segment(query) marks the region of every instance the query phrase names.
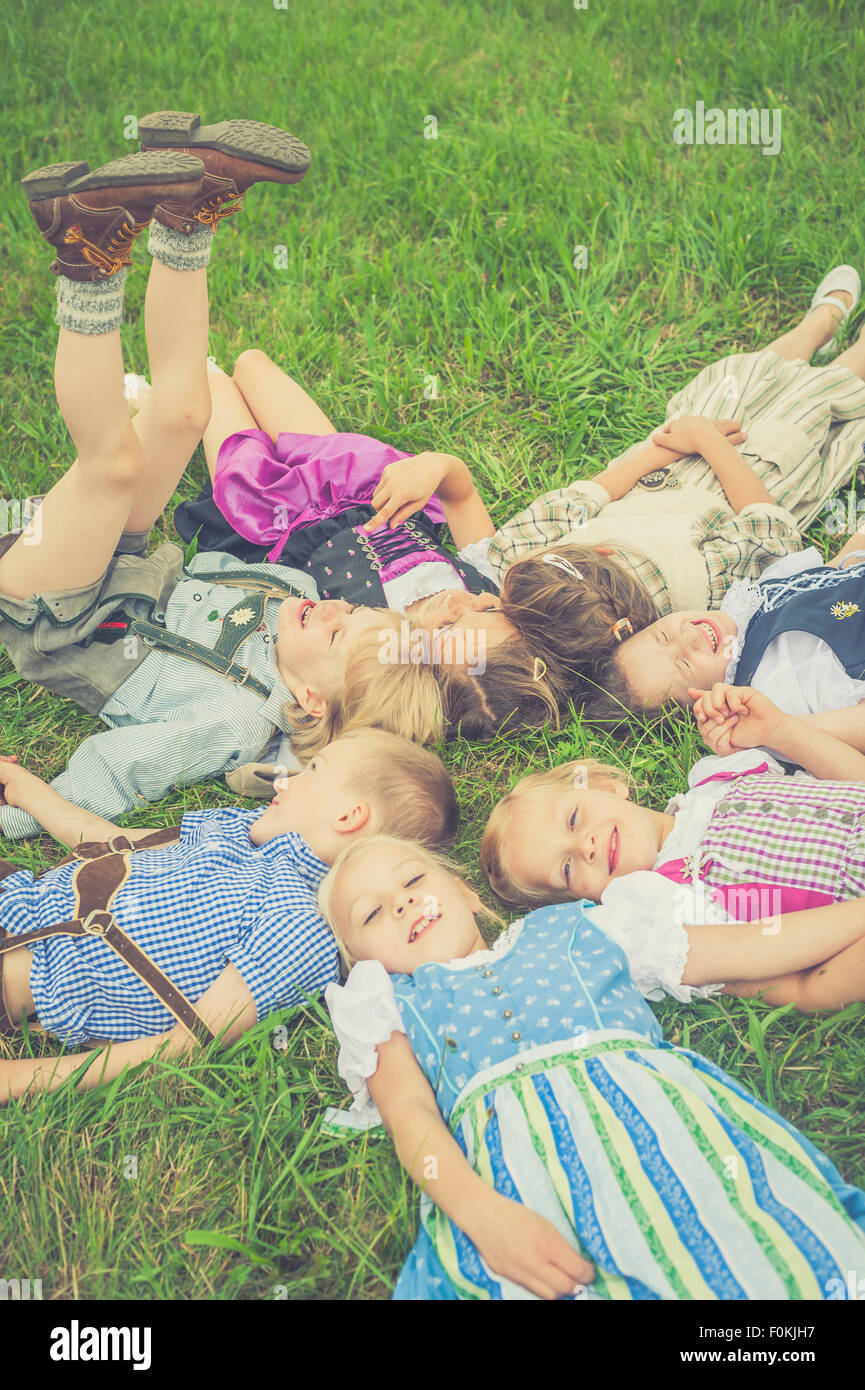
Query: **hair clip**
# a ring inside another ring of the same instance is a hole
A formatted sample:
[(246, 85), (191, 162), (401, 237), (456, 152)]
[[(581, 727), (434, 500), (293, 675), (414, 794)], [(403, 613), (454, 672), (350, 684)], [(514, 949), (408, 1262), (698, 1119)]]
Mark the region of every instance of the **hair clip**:
[(557, 567), (572, 578), (582, 581), (584, 577), (580, 571), (566, 558), (556, 554), (547, 554), (543, 556), (543, 562)]
[(629, 636), (633, 634), (633, 628), (629, 618), (622, 618), (612, 625), (612, 633), (618, 643), (624, 640), (622, 634), (626, 631)]
[(533, 677), (533, 681), (536, 682), (545, 676), (547, 668), (546, 664), (542, 659), (535, 657), (534, 662)]

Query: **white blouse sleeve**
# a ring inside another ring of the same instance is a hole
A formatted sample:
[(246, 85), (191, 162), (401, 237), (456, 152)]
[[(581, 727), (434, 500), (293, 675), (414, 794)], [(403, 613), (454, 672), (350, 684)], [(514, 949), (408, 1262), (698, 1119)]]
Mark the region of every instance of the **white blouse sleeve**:
[(500, 583), (500, 576), (493, 567), (489, 559), (489, 550), (493, 537), (485, 537), (478, 541), (469, 543), (460, 549), (457, 553), (459, 559), (471, 565), (483, 576), (499, 587)]
[(633, 982), (646, 998), (657, 1001), (667, 993), (683, 1003), (719, 993), (724, 983), (699, 986), (684, 985), (681, 980), (687, 963), (689, 943), (683, 924), (707, 920), (720, 921), (731, 920), (710, 897), (707, 901), (692, 885), (676, 883), (654, 871), (638, 871), (613, 880), (604, 891), (600, 905), (588, 910), (590, 918), (621, 946), (626, 953)]
[(367, 1089), (367, 1078), (375, 1073), (378, 1063), (376, 1047), (387, 1041), (394, 1031), (405, 1032), (399, 1012), (391, 978), (379, 961), (359, 961), (350, 972), (345, 985), (330, 984), (325, 991), (325, 1000), (339, 1045), (338, 1072), (355, 1098), (350, 1111), (359, 1119), (368, 1124), (380, 1124), (380, 1117)]

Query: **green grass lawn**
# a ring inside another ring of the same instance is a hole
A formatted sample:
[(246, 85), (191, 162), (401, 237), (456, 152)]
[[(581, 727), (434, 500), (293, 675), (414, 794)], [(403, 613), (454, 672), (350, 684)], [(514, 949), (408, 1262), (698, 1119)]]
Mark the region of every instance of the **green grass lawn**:
[[(715, 356), (762, 346), (800, 315), (824, 271), (840, 260), (865, 265), (861, 79), (865, 50), (859, 7), (840, 0), (704, 0), (704, 4), (547, 0), (294, 0), (282, 11), (269, 0), (194, 0), (37, 6), (7, 0), (0, 22), (5, 51), (0, 246), (3, 267), (0, 497), (45, 492), (72, 459), (52, 394), (53, 277), (16, 180), (37, 165), (79, 157), (95, 166), (133, 148), (126, 118), (164, 107), (200, 111), (206, 121), (240, 115), (289, 126), (313, 148), (313, 169), (296, 189), (254, 189), (242, 213), (220, 225), (211, 266), (212, 349), (226, 368), (241, 349), (262, 345), (309, 388), (341, 429), (370, 432), (404, 449), (443, 448), (468, 460), (497, 522), (546, 489), (589, 474), (661, 421), (667, 397)], [(44, 1298), (386, 1298), (414, 1235), (416, 1202), (384, 1137), (344, 1143), (318, 1133), (323, 1106), (344, 1103), (325, 1011), (314, 1006), (287, 1019), (287, 1050), (274, 1050), (271, 1018), (225, 1052), (78, 1096), (67, 1089), (26, 1106), (0, 1109), (0, 1276), (42, 1278)], [(708, 1055), (797, 1124), (837, 1162), (849, 1181), (865, 1182), (865, 1010), (857, 1006), (821, 1020), (727, 999), (657, 1009), (666, 1037)], [(612, 743), (575, 718), (559, 733), (447, 749), (465, 813), (460, 855), (480, 888), (476, 849), (488, 810), (520, 773), (572, 755), (612, 756), (633, 770), (649, 804), (662, 808), (702, 749), (688, 723)], [(98, 721), (22, 682), (0, 656), (1, 747), (50, 778)], [(675, 146), (672, 112), (695, 104), (782, 109), (782, 152), (773, 158), (747, 146)], [(148, 257), (140, 244), (126, 299), (128, 368), (147, 371), (141, 315)], [(186, 807), (234, 804), (223, 783), (176, 792), (138, 822), (176, 822)], [(22, 866), (43, 867), (57, 854), (48, 839), (0, 846)], [(205, 474), (199, 455), (184, 484), (191, 496)], [(587, 247), (588, 267), (575, 269), (576, 246)], [(438, 378), (438, 398), (424, 397), (428, 377)]]

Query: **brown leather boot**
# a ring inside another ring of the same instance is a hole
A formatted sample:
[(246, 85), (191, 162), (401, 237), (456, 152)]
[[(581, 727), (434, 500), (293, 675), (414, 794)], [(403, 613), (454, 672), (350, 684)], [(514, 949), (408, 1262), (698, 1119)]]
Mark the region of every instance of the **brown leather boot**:
[(189, 234), (202, 224), (214, 227), (218, 220), (238, 210), (242, 194), (255, 182), (295, 183), (305, 175), (311, 160), (310, 152), (299, 139), (279, 128), (248, 120), (230, 120), (204, 127), (200, 127), (200, 117), (192, 113), (166, 111), (150, 114), (139, 121), (139, 132), (142, 149), (187, 149), (203, 161), (205, 169), (201, 198), (172, 198), (164, 200), (154, 211), (154, 218), (166, 227)]
[(59, 252), (51, 267), (53, 272), (78, 281), (100, 280), (131, 264), (131, 251), (134, 238), (149, 224), (157, 204), (170, 193), (185, 198), (200, 196), (204, 170), (202, 162), (189, 153), (166, 151), (129, 154), (90, 173), (88, 163), (64, 163), (38, 169), (21, 180), (37, 225), (44, 238)]

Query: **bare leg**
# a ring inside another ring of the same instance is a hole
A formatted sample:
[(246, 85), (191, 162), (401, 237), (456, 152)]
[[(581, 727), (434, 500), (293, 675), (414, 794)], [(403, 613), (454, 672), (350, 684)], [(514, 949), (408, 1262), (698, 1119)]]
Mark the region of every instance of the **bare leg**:
[(237, 386), (231, 377), (221, 371), (208, 374), (208, 380), (211, 399), (211, 416), (203, 437), (203, 443), (210, 479), (214, 479), (218, 454), (222, 444), (229, 436), (242, 430), (255, 429), (260, 427)]
[(865, 380), (865, 328), (863, 328), (855, 342), (837, 356), (833, 365), (842, 365), (853, 371), (857, 375)]
[(150, 529), (169, 501), (203, 433), (210, 414), (210, 395), (207, 382), (206, 361), (209, 323), (206, 269), (175, 271), (156, 259), (152, 261), (145, 305), (145, 323), (152, 388), (150, 398), (134, 418), (133, 425), (141, 445), (145, 465), (123, 528), (132, 533)]
[(336, 433), (334, 425), (304, 389), (286, 373), (265, 353), (258, 349), (249, 349), (241, 353), (237, 359), (233, 378), (243, 395), (260, 428), (275, 440), (280, 432), (287, 432), (326, 435)]
[[(801, 359), (808, 362), (818, 348), (831, 339), (841, 318), (840, 310), (825, 304), (807, 312), (797, 326), (768, 345), (768, 349), (777, 353), (788, 360)], [(851, 297), (845, 290), (834, 290), (830, 291), (848, 305), (852, 302)]]
[(97, 335), (74, 333), (60, 327), (55, 365), (55, 382), (58, 404), (77, 451), (76, 460), (43, 499), (40, 515), (41, 540), (31, 544), (26, 534), (20, 537), (0, 560), (0, 592), (23, 599), (41, 591), (81, 588), (91, 584), (103, 574), (125, 527), (145, 461), (123, 397), (123, 367), (119, 330)]

